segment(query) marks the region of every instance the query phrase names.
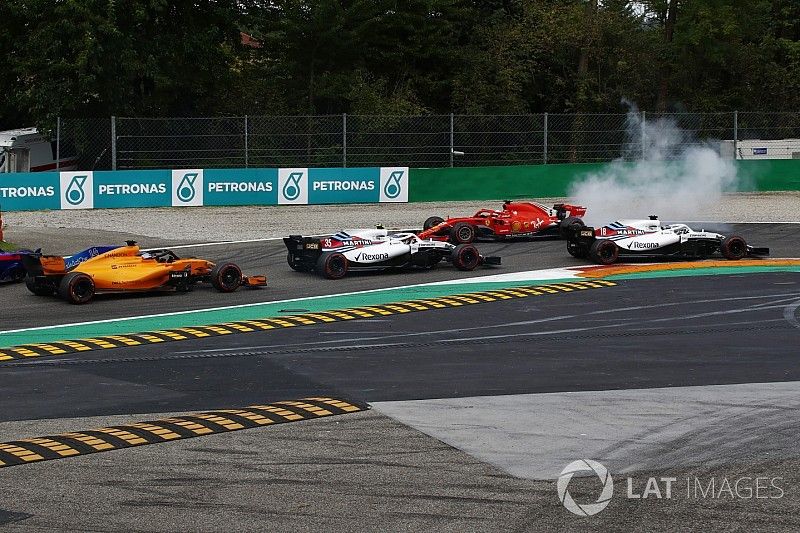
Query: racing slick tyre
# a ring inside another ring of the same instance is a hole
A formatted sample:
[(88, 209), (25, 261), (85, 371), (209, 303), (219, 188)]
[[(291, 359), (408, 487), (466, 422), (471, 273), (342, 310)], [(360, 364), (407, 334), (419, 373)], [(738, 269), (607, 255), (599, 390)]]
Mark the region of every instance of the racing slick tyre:
[(321, 254), (317, 261), (316, 270), (319, 274), (328, 279), (341, 279), (347, 274), (349, 265), (347, 259), (343, 254), (336, 252), (328, 252)]
[(35, 278), (31, 276), (25, 276), (25, 282), (26, 288), (32, 293), (37, 296), (52, 296), (56, 292), (55, 288), (51, 283), (45, 283), (37, 282)]
[(450, 241), (454, 244), (467, 244), (473, 242), (476, 236), (476, 229), (472, 224), (465, 222), (458, 222), (452, 228), (450, 234)]
[(428, 218), (424, 221), (423, 230), (427, 230), (444, 222), (442, 218), (437, 216), (433, 216)]
[(559, 233), (561, 238), (566, 238), (585, 226), (582, 220), (578, 217), (568, 217), (563, 220), (559, 222)]
[(616, 262), (619, 256), (619, 248), (614, 242), (606, 239), (597, 239), (592, 245), (590, 249), (590, 258), (599, 264), (608, 265)]
[(725, 258), (729, 260), (739, 260), (743, 258), (747, 255), (747, 245), (745, 241), (741, 236), (727, 236), (722, 242), (720, 246), (720, 251)]
[(95, 287), (94, 282), (89, 275), (79, 272), (70, 272), (62, 278), (58, 288), (58, 296), (72, 304), (83, 304), (89, 302), (93, 297), (95, 293)]
[(570, 255), (576, 258), (583, 259), (587, 258), (587, 251), (585, 247), (579, 246), (577, 242), (571, 241), (567, 241), (567, 250)]
[(291, 269), (297, 272), (307, 272), (311, 269), (303, 262), (297, 260), (296, 256), (291, 251), (287, 255), (287, 262)]
[(473, 271), (480, 263), (480, 255), (477, 249), (472, 244), (459, 244), (452, 250), (452, 261), (454, 266), (460, 270), (467, 271)]
[(243, 277), (241, 270), (235, 263), (225, 263), (220, 265), (216, 265), (212, 270), (210, 276), (211, 283), (214, 288), (220, 292), (229, 293), (236, 291), (242, 283)]

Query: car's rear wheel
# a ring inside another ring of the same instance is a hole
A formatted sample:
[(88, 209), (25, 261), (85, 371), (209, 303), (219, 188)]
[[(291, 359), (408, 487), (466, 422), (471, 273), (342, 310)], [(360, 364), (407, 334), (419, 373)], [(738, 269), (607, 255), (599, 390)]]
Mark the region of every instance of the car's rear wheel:
[(739, 236), (729, 236), (724, 239), (720, 247), (720, 251), (725, 258), (731, 260), (739, 260), (745, 257), (747, 253), (747, 245), (745, 240)]
[(460, 222), (453, 225), (450, 234), (450, 239), (453, 244), (465, 244), (472, 243), (476, 236), (476, 229), (472, 224), (465, 222)]
[(597, 239), (592, 245), (590, 249), (590, 257), (596, 262), (604, 265), (608, 265), (617, 262), (619, 255), (619, 248), (614, 242), (606, 239)]
[(444, 222), (443, 218), (437, 216), (433, 216), (426, 219), (423, 225), (423, 230), (427, 230)]
[(242, 283), (243, 277), (241, 270), (235, 263), (224, 263), (213, 268), (210, 276), (212, 285), (215, 289), (221, 292), (228, 293), (236, 291)]
[(585, 226), (582, 220), (578, 217), (568, 217), (563, 220), (559, 222), (559, 233), (562, 238), (567, 238), (572, 235)]
[(58, 295), (63, 299), (72, 304), (83, 304), (89, 302), (95, 294), (95, 287), (94, 282), (89, 275), (79, 272), (70, 272), (62, 278), (58, 288)]
[(25, 279), (25, 284), (27, 289), (36, 296), (52, 296), (56, 291), (54, 285), (47, 281), (38, 282), (33, 276), (27, 276)]
[(477, 249), (472, 244), (459, 244), (452, 250), (452, 261), (454, 266), (460, 270), (467, 271), (472, 271), (480, 264), (480, 255)]
[(347, 274), (349, 266), (347, 258), (343, 254), (336, 252), (328, 252), (320, 255), (317, 261), (316, 270), (319, 274), (328, 279), (341, 279)]

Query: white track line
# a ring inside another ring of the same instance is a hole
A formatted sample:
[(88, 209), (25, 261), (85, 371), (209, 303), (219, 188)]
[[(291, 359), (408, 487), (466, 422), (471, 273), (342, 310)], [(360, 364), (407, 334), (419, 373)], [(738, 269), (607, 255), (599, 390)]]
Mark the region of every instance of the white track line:
[[(420, 284), (413, 284), (382, 288), (304, 297), (272, 301), (266, 301), (226, 306), (145, 315), (141, 315), (99, 320), (74, 323), (51, 325), (0, 331), (0, 335), (4, 334), (46, 330), (69, 327), (122, 322), (131, 320), (157, 318), (170, 316), (185, 315), (234, 309), (299, 302), (317, 299), (325, 299), (386, 291), (450, 284), (445, 282), (431, 282)], [(466, 284), (482, 283), (487, 278), (492, 278), (496, 276), (488, 275), (462, 279), (459, 282)], [(537, 274), (559, 269), (547, 269), (530, 272)], [(527, 281), (538, 281), (534, 276)], [(557, 279), (564, 279), (563, 276)], [(550, 281), (546, 279), (542, 281)]]

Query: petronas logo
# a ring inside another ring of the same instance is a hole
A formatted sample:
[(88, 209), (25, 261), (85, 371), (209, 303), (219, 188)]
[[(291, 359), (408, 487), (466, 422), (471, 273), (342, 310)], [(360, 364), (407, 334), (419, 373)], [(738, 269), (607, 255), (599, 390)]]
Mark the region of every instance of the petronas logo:
[(384, 194), (387, 198), (392, 199), (399, 197), (402, 191), (401, 180), (405, 172), (401, 170), (399, 171), (395, 171), (391, 173), (384, 187)]
[(303, 176), (303, 172), (292, 172), (287, 178), (287, 180), (283, 187), (282, 194), (286, 200), (291, 201), (298, 199), (301, 193), (300, 182)]
[(70, 205), (77, 206), (83, 203), (86, 198), (86, 194), (84, 190), (84, 187), (88, 178), (88, 175), (75, 175), (70, 182), (65, 193), (65, 199)]
[(184, 175), (177, 188), (176, 197), (182, 202), (186, 203), (191, 202), (195, 197), (196, 193), (195, 184), (199, 173), (188, 173)]

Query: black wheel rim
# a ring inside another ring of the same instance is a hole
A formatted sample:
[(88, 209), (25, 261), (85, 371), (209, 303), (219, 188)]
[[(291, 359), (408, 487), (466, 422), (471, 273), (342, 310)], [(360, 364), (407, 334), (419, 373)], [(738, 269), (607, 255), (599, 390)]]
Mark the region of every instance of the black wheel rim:
[(460, 241), (467, 242), (471, 239), (472, 233), (472, 228), (468, 226), (462, 226), (458, 231), (458, 236)]
[(90, 280), (86, 279), (80, 279), (73, 284), (73, 294), (77, 300), (83, 300), (91, 296), (92, 290), (92, 285)]
[(461, 255), (461, 259), (462, 263), (466, 266), (472, 266), (477, 260), (477, 253), (473, 250), (465, 250)]
[(730, 252), (735, 256), (738, 256), (743, 254), (743, 247), (744, 249), (743, 243), (737, 240), (736, 240), (732, 242), (731, 241), (729, 248)]
[(226, 268), (220, 275), (220, 280), (222, 285), (226, 287), (230, 287), (234, 286), (237, 282), (239, 278), (239, 274), (237, 269), (231, 268)]
[(329, 260), (328, 264), (329, 270), (333, 275), (342, 275), (345, 271), (345, 265), (344, 261), (342, 257), (334, 257)]

